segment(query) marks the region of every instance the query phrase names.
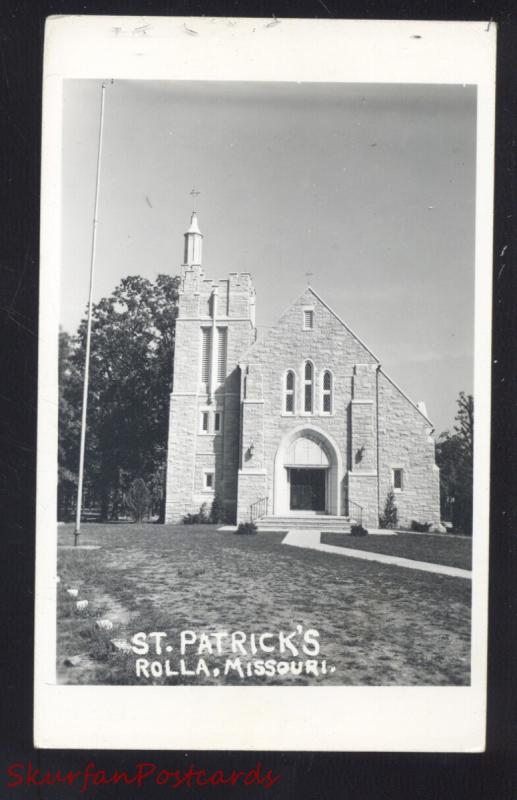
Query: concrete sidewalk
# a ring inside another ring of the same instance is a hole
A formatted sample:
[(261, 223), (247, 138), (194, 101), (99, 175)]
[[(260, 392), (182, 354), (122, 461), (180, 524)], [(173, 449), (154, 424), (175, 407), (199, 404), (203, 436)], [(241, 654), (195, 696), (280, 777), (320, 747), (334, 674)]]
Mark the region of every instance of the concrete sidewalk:
[(471, 571), (459, 568), (418, 561), (396, 556), (385, 555), (372, 552), (324, 544), (320, 542), (321, 535), (319, 531), (296, 530), (292, 529), (282, 540), (282, 544), (286, 544), (291, 546), (315, 550), (343, 556), (382, 563), (412, 569), (467, 579), (471, 579), (472, 575)]

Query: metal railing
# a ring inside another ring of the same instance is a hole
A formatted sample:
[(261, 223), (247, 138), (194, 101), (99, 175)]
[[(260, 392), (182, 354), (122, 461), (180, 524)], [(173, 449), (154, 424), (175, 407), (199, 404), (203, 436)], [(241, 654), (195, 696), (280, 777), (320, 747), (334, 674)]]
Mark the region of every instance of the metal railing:
[[(349, 506), (352, 505), (358, 509), (359, 509), (359, 525), (363, 526), (362, 525), (363, 519), (363, 515), (364, 507), (352, 500), (348, 499), (348, 502)], [(349, 515), (352, 522), (351, 516), (352, 518), (352, 516), (349, 508)]]
[(250, 518), (251, 522), (253, 522), (267, 516), (269, 499), (268, 497), (262, 497), (250, 505)]

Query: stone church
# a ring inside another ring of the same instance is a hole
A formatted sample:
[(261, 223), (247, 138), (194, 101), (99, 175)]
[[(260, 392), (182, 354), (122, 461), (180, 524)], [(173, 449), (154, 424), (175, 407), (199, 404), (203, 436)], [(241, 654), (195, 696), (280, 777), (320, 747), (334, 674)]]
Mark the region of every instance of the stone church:
[(439, 484), (432, 425), (421, 402), (417, 406), (384, 372), (378, 359), (312, 287), (307, 287), (272, 328), (257, 339), (255, 324), (255, 292), (250, 274), (233, 272), (218, 281), (206, 276), (202, 267), (202, 236), (195, 211), (185, 241), (175, 342), (173, 389), (171, 393), (166, 498), (166, 522), (174, 523), (218, 497), (229, 518), (240, 521), (258, 520), (265, 527), (318, 515), (327, 515), (337, 531), (350, 520), (377, 528), (389, 491), (393, 489), (400, 524), (440, 521)]

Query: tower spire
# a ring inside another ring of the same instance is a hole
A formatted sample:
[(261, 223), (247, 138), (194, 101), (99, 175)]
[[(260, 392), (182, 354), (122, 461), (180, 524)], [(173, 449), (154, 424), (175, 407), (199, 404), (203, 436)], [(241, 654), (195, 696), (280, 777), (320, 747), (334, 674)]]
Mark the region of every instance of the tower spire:
[(194, 189), (190, 193), (193, 197), (193, 209), (189, 229), (185, 234), (184, 263), (189, 266), (194, 265), (201, 265), (202, 261), (202, 244), (203, 236), (199, 228), (197, 213), (195, 209), (196, 199), (200, 192)]

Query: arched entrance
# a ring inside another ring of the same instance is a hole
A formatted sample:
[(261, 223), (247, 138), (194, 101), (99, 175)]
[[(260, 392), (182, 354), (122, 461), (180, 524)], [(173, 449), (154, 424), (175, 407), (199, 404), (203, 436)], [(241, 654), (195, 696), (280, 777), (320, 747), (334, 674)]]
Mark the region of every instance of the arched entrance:
[(312, 425), (303, 425), (285, 435), (280, 444), (275, 457), (273, 511), (275, 516), (322, 514), (339, 515), (341, 505), (340, 490), (342, 467), (339, 449), (329, 435)]

